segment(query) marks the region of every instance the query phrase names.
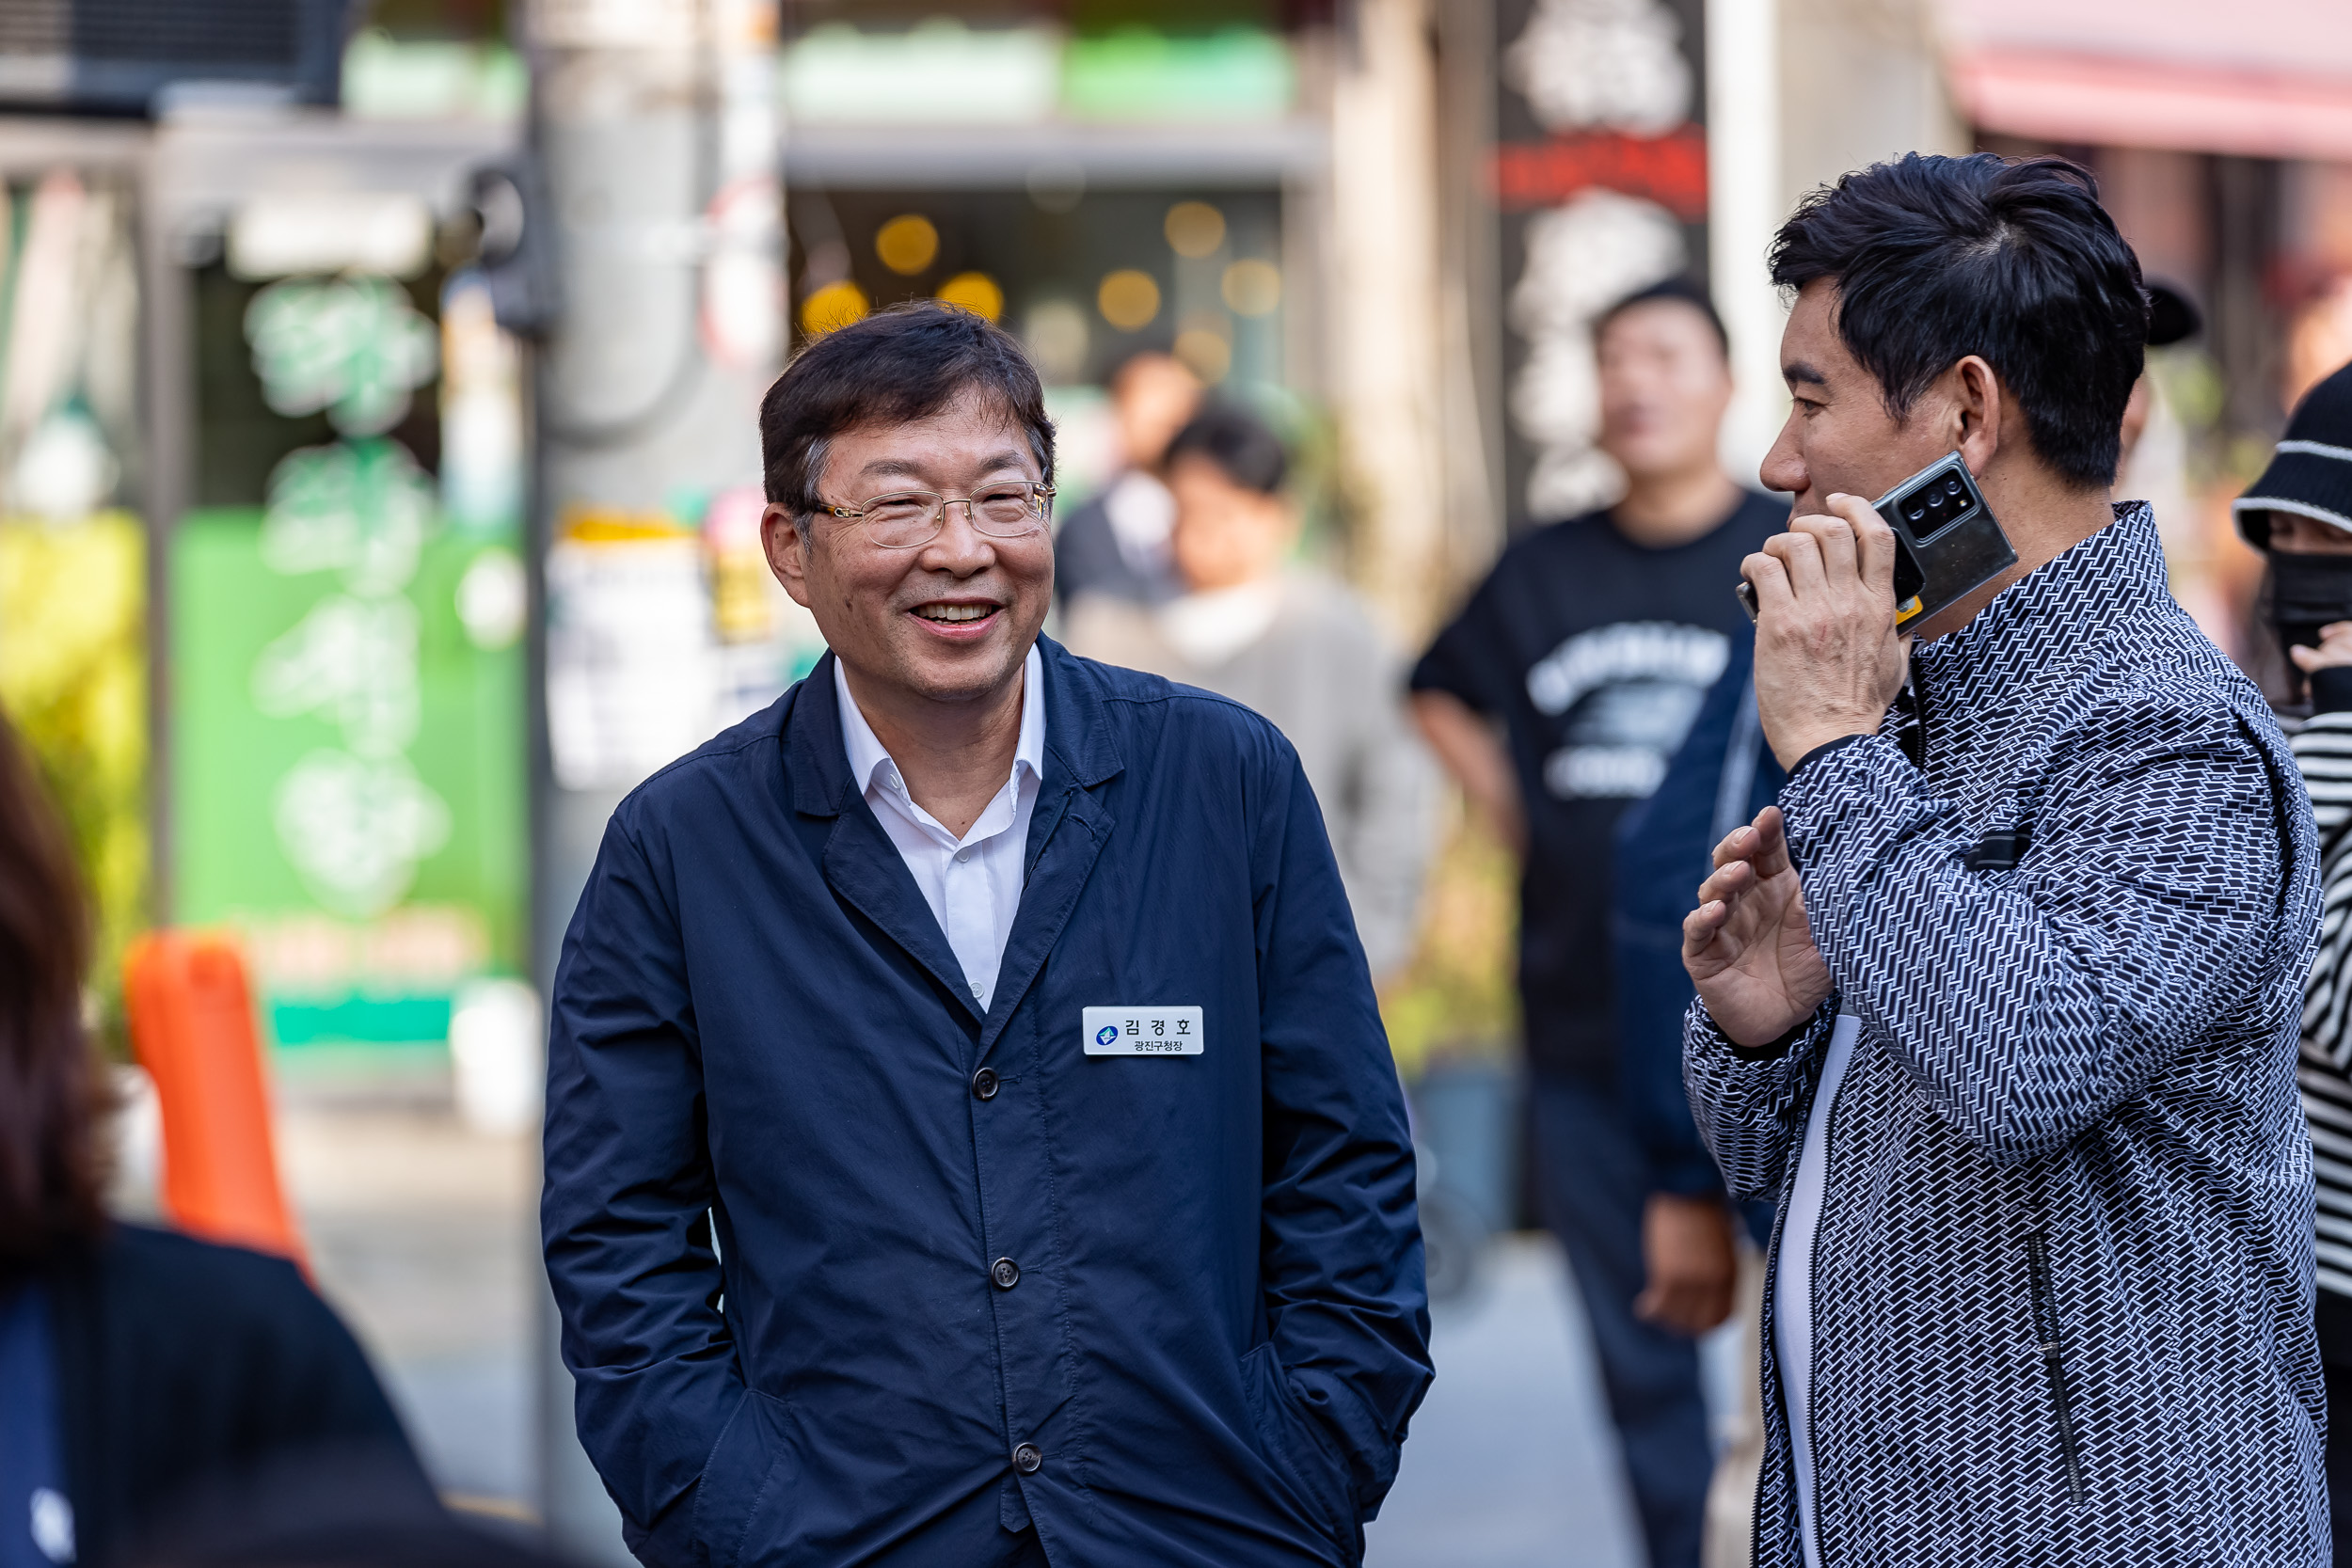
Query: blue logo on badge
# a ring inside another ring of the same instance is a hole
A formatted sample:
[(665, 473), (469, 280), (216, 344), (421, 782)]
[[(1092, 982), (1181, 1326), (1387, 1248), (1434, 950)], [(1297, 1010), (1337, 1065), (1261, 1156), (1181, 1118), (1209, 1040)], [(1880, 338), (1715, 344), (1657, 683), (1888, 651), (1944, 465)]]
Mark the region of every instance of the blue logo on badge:
[(1097, 1032), (1094, 1039), (1098, 1045), (1106, 1046), (1114, 1042), (1118, 1037), (1118, 1028), (1114, 1025), (1105, 1025)]

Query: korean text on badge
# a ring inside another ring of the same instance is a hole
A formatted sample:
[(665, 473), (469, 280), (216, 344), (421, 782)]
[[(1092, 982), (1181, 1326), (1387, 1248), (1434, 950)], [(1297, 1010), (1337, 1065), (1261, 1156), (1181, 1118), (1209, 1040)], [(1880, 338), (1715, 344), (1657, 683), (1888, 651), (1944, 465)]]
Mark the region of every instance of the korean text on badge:
[(1199, 1006), (1104, 1006), (1082, 1008), (1083, 1052), (1089, 1056), (1200, 1055), (1203, 1050), (1202, 1009)]

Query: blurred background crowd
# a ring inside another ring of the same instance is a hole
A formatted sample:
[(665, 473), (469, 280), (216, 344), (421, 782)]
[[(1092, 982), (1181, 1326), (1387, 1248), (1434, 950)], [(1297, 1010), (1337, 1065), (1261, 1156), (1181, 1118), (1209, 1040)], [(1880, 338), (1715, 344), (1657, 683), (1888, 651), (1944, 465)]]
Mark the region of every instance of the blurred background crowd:
[[(1645, 1536), (1587, 1327), (1539, 1221), (1515, 943), (1526, 805), (1491, 793), (1426, 705), (1470, 678), (1406, 674), (1514, 538), (1704, 468), (1720, 519), (1786, 417), (1765, 244), (1800, 194), (1899, 151), (2060, 152), (2087, 166), (2179, 329), (2151, 353), (2144, 423), (2117, 493), (2154, 502), (2179, 598), (2223, 648), (2277, 685), (2252, 625), (2262, 566), (2228, 516), (2304, 389), (2352, 356), (2352, 22), (2329, 0), (0, 0), (0, 705), (63, 818), (97, 917), (88, 1009), (123, 1085), (115, 1204), (158, 1211), (162, 1113), (131, 1052), (123, 959), (156, 927), (229, 932), (246, 968), (271, 1086), (275, 1160), (317, 1285), (355, 1327), (445, 1498), (596, 1561), (623, 1561), (611, 1508), (576, 1446), (534, 1240), (542, 988), (607, 814), (628, 787), (805, 674), (823, 646), (761, 559), (755, 399), (797, 344), (891, 302), (935, 295), (1003, 323), (1028, 346), (1058, 422), (1059, 611), (1049, 630), (1083, 652), (1228, 690), (1282, 723), (1325, 800), (1422, 1143), (1441, 1371), (1369, 1551), (1377, 1564), (1637, 1563)], [(1578, 792), (1621, 804), (1648, 793), (1692, 715), (1590, 752)], [(1743, 1431), (1736, 1327), (1703, 1343), (1715, 1443)], [(1615, 306), (1664, 282), (1659, 343)]]

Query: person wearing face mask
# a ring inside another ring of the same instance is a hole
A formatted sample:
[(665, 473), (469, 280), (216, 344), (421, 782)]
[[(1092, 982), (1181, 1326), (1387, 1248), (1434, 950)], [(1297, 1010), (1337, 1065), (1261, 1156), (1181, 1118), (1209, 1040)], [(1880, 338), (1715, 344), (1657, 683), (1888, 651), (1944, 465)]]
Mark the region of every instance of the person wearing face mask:
[(2297, 406), (2266, 470), (2233, 506), (2239, 532), (2269, 559), (2268, 612), (2282, 650), (2308, 694), (2309, 716), (2289, 741), (2309, 790), (2320, 837), (2324, 914), (2320, 950), (2306, 983), (2297, 1078), (2312, 1132), (2316, 1196), (2316, 1323), (2329, 1407), (2326, 1465), (2336, 1560), (2352, 1562), (2352, 364), (2318, 383)]

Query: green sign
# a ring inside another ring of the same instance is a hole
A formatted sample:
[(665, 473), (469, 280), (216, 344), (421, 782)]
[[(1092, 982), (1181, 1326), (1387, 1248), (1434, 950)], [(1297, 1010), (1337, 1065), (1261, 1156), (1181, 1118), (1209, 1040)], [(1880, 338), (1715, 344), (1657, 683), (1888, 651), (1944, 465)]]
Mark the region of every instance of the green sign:
[(437, 1041), (446, 1037), (452, 992), (477, 974), (522, 974), (527, 849), (520, 559), (502, 538), (432, 530), (431, 493), (397, 445), (366, 439), (293, 453), (273, 479), (271, 508), (201, 511), (185, 518), (172, 540), (174, 899), (183, 924), (230, 924), (246, 933), (279, 1043)]

